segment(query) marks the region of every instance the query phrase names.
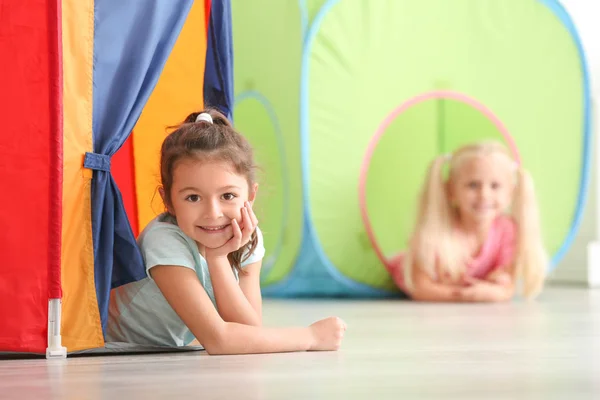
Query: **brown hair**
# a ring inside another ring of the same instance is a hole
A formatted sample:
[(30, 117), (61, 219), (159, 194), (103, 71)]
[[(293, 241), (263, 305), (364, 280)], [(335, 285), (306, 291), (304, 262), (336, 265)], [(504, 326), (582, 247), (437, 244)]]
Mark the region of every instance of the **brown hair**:
[[(252, 148), (246, 139), (235, 130), (227, 118), (221, 113), (213, 109), (207, 109), (200, 112), (191, 113), (179, 126), (171, 127), (176, 129), (166, 137), (162, 145), (160, 167), (161, 181), (164, 192), (164, 198), (165, 206), (171, 207), (171, 192), (173, 181), (173, 172), (176, 165), (180, 160), (189, 159), (216, 160), (229, 162), (234, 168), (235, 172), (246, 177), (249, 188), (253, 187), (255, 180), (254, 172), (256, 168), (254, 161)], [(229, 254), (228, 258), (232, 267), (243, 273), (240, 264), (251, 255), (256, 248), (258, 241), (256, 229), (252, 234), (249, 242), (238, 250)], [(213, 123), (202, 121), (195, 122), (200, 113), (207, 113), (212, 117)], [(246, 257), (242, 259), (243, 253), (248, 250)]]

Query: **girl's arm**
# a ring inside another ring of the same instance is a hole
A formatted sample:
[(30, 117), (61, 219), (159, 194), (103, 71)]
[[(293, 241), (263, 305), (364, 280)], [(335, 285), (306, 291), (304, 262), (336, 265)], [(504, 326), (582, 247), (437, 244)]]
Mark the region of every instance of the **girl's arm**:
[(219, 314), (227, 322), (234, 322), (247, 325), (258, 326), (262, 325), (261, 300), (260, 289), (258, 281), (259, 277), (261, 261), (255, 263), (247, 266), (243, 269), (248, 272), (248, 277), (241, 273), (239, 285), (232, 271), (231, 266), (226, 256), (215, 257), (207, 258), (209, 270)]
[(249, 241), (253, 231), (257, 228), (258, 221), (249, 202), (246, 202), (241, 211), (243, 229), (240, 228), (236, 220), (231, 221), (234, 235), (225, 245), (218, 249), (207, 249), (206, 256), (218, 310), (222, 318), (227, 322), (234, 322), (247, 325), (258, 326), (262, 325), (262, 311), (259, 278), (262, 261), (258, 261), (244, 268), (246, 274), (240, 273), (239, 277), (240, 281), (238, 285), (226, 255), (236, 250)]
[(513, 275), (513, 268), (498, 267), (483, 279), (467, 278), (466, 280), (469, 285), (460, 291), (460, 300), (467, 302), (502, 302), (511, 300), (515, 293), (515, 283)]
[(244, 295), (256, 313), (260, 322), (262, 323), (262, 298), (260, 284), (260, 275), (262, 264), (262, 260), (261, 260), (243, 267), (246, 274), (240, 274), (239, 279), (239, 286)]
[(443, 302), (453, 302), (460, 301), (460, 291), (463, 287), (460, 285), (447, 282), (439, 282), (435, 281), (417, 265), (415, 265), (413, 276), (413, 289), (409, 294), (412, 299), (418, 301)]
[(317, 322), (306, 328), (265, 328), (224, 321), (216, 310), (197, 277), (195, 271), (181, 266), (156, 266), (151, 269), (152, 277), (170, 305), (206, 350), (210, 354), (242, 354), (283, 352), (313, 350), (337, 350), (340, 345), (346, 326), (339, 318), (331, 317)]

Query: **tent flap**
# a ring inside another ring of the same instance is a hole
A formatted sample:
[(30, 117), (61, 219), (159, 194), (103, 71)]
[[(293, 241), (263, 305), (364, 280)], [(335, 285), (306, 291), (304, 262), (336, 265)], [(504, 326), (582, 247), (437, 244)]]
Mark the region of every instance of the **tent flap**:
[(93, 122), (94, 155), (86, 154), (87, 165), (94, 171), (92, 183), (92, 221), (95, 268), (95, 282), (103, 329), (106, 324), (109, 298), (111, 288), (144, 278), (145, 272), (141, 255), (127, 217), (120, 192), (108, 169), (110, 165), (109, 160), (124, 143), (132, 130), (157, 82), (194, 0), (149, 0), (142, 2), (130, 2), (119, 0), (97, 0), (95, 4)]
[(229, 0), (223, 0), (210, 3), (210, 13), (207, 37), (207, 46), (204, 87), (204, 100), (207, 106), (213, 107), (218, 109), (231, 120), (233, 119), (233, 49), (231, 14), (231, 5)]

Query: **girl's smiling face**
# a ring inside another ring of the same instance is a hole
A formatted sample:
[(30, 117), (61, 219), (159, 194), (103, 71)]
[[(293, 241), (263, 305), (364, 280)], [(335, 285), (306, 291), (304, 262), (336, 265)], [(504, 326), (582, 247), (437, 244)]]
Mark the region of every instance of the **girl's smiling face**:
[(234, 236), (231, 223), (234, 218), (241, 226), (242, 219), (241, 211), (246, 201), (253, 202), (257, 189), (257, 183), (251, 189), (245, 176), (237, 174), (231, 165), (225, 161), (201, 161), (186, 159), (177, 163), (173, 171), (173, 182), (171, 190), (171, 203), (168, 207), (169, 212), (176, 217), (178, 225), (183, 232), (198, 243), (200, 249), (205, 248), (217, 248), (222, 246)]
[(498, 157), (491, 157), (475, 156), (469, 158), (459, 165), (452, 175), (449, 184), (449, 191), (450, 201), (457, 209), (462, 222), (471, 225), (488, 224), (507, 209), (511, 203), (514, 186), (514, 172), (506, 162)]

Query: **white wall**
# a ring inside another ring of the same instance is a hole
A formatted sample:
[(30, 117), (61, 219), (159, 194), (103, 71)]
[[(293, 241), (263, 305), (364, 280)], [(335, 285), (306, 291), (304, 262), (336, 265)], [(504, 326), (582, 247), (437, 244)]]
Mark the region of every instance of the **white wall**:
[(592, 73), (593, 85), (596, 95), (600, 94), (600, 1), (596, 0), (561, 0), (561, 2), (568, 12), (573, 20), (576, 26), (585, 49), (588, 62)]
[[(594, 119), (596, 120), (594, 130), (594, 158), (593, 162), (594, 168), (591, 179), (590, 193), (585, 211), (583, 221), (578, 236), (569, 252), (551, 276), (551, 280), (557, 282), (565, 282), (581, 284), (589, 284), (590, 268), (588, 264), (588, 243), (600, 239), (599, 235), (600, 231), (598, 213), (600, 209), (600, 200), (598, 179), (600, 179), (597, 169), (600, 148), (597, 142), (598, 122), (600, 118), (597, 105), (600, 98), (600, 0), (560, 0), (575, 23), (585, 51), (591, 78), (592, 94), (593, 100), (596, 104)], [(598, 264), (594, 269), (600, 268)]]

